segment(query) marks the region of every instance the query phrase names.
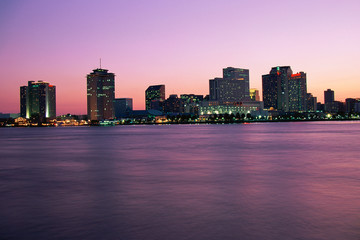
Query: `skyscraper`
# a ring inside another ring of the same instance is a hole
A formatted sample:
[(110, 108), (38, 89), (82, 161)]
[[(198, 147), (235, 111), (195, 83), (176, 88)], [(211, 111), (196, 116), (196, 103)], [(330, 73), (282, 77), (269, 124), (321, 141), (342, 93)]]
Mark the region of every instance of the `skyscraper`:
[(49, 84), (49, 83), (41, 81), (36, 82), (34, 81), (28, 81), (28, 85), (20, 87), (20, 113), (21, 117), (31, 118), (33, 117), (37, 119), (42, 122), (47, 118), (56, 118), (56, 90), (55, 86)]
[(146, 106), (146, 110), (154, 109), (155, 110), (163, 111), (164, 109), (163, 110), (164, 105), (163, 104), (165, 100), (165, 85), (152, 85), (147, 88), (145, 92)]
[(115, 87), (115, 75), (112, 73), (108, 73), (108, 70), (99, 68), (93, 70), (93, 72), (87, 75), (87, 114), (89, 120), (95, 120), (114, 119), (114, 111)]
[(249, 70), (247, 69), (235, 68), (231, 67), (223, 68), (223, 78), (216, 78), (209, 80), (209, 96), (210, 100), (222, 102), (238, 102), (246, 100), (249, 100)]
[(325, 112), (331, 112), (335, 113), (338, 112), (338, 105), (336, 102), (335, 104), (334, 91), (330, 89), (326, 89), (328, 90), (324, 91), (324, 108)]
[(289, 80), (289, 111), (292, 112), (305, 112), (307, 109), (306, 110), (307, 93), (306, 74), (303, 72), (298, 72), (300, 73), (292, 74)]
[(333, 102), (335, 101), (334, 96), (334, 91), (330, 89), (326, 89), (328, 90), (324, 91), (324, 101), (325, 105), (327, 103)]
[(307, 94), (306, 74), (302, 72), (294, 74), (289, 66), (283, 66), (281, 67), (273, 67), (268, 75), (262, 75), (263, 94), (264, 108), (267, 109), (273, 108), (281, 111), (288, 112), (292, 111), (295, 112), (306, 111), (306, 92)]

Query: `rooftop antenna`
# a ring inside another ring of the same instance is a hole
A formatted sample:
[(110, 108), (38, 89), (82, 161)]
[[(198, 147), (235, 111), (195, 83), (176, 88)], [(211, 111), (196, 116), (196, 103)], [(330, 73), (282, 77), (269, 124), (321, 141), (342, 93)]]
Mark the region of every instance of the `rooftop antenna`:
[(100, 70), (101, 68), (101, 57), (100, 59)]

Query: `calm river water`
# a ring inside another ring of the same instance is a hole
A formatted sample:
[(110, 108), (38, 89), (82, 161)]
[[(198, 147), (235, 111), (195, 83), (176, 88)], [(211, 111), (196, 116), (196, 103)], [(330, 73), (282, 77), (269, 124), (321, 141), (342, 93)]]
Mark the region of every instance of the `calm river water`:
[(323, 239), (360, 240), (360, 122), (291, 122), (287, 123), (270, 123), (223, 125), (190, 125), (34, 128), (0, 128), (0, 239), (76, 239), (171, 240), (194, 239), (198, 240), (243, 239)]

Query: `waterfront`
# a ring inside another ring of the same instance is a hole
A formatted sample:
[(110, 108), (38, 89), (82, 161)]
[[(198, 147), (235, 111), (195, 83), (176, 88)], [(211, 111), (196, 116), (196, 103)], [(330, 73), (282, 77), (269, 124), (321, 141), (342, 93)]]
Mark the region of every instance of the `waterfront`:
[(102, 127), (42, 128), (0, 128), (0, 149), (1, 153), (0, 170), (0, 238), (9, 239), (199, 239), (360, 239), (360, 158), (358, 152), (358, 145), (360, 137), (360, 122), (298, 122), (210, 125), (149, 125)]

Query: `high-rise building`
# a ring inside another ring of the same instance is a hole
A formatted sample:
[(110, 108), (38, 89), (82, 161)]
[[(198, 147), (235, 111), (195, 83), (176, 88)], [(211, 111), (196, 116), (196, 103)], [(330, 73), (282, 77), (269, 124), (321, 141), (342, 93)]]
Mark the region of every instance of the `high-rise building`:
[(47, 118), (56, 118), (56, 90), (55, 86), (49, 84), (49, 83), (42, 81), (34, 82), (36, 81), (28, 81), (28, 85), (20, 87), (20, 113), (21, 117), (31, 118), (35, 118), (42, 122)]
[(325, 105), (327, 103), (334, 102), (335, 100), (334, 95), (334, 91), (330, 89), (326, 89), (328, 90), (324, 91), (324, 101)]
[(250, 91), (250, 99), (253, 101), (260, 101), (259, 90), (254, 88), (251, 88)]
[(327, 112), (335, 113), (338, 112), (338, 103), (333, 103), (335, 102), (334, 91), (330, 89), (326, 89), (328, 90), (324, 91), (324, 111)]
[(274, 108), (274, 109), (286, 112), (297, 112), (306, 111), (306, 95), (307, 91), (306, 78), (306, 74), (302, 72), (294, 74), (289, 66), (284, 66), (280, 67), (273, 67), (268, 75), (262, 75), (264, 109), (267, 109)]
[(114, 113), (114, 105), (113, 107), (115, 96), (115, 76), (113, 73), (109, 73), (108, 70), (99, 68), (93, 70), (93, 72), (87, 75), (87, 114), (89, 120), (96, 120), (113, 119), (115, 114)]
[(27, 94), (27, 86), (21, 86), (20, 89), (20, 115), (22, 118), (26, 118), (27, 97), (26, 98)]
[(211, 101), (228, 102), (238, 102), (242, 101), (249, 100), (249, 69), (234, 68), (232, 67), (228, 67), (223, 69), (223, 78), (216, 78), (209, 80), (209, 97)]
[(310, 112), (316, 112), (317, 110), (317, 97), (314, 97), (311, 93), (307, 93), (307, 98), (306, 103), (307, 111)]
[(291, 77), (288, 82), (289, 84), (289, 111), (292, 112), (304, 112), (308, 109), (306, 109), (307, 94), (306, 75), (304, 72), (298, 72), (300, 73), (292, 74)]
[(355, 107), (356, 103), (360, 103), (360, 98), (348, 98), (345, 100), (346, 108), (346, 112), (349, 113), (355, 113), (356, 111), (355, 112)]
[(165, 85), (152, 85), (147, 88), (145, 92), (146, 106), (146, 110), (154, 109), (155, 110), (163, 111), (164, 109), (165, 93)]
[(114, 105), (115, 117), (118, 118), (124, 117), (129, 115), (132, 112), (133, 108), (133, 99), (131, 98), (119, 98), (114, 100)]

